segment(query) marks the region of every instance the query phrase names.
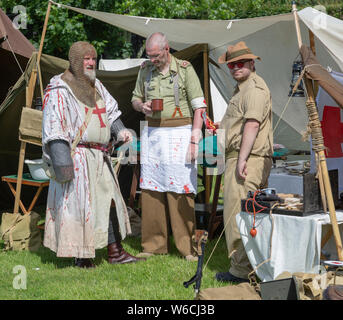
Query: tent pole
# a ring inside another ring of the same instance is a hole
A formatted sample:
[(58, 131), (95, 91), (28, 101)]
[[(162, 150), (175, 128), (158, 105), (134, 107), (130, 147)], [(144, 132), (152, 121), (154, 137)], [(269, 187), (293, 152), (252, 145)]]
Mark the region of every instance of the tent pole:
[(38, 52), (37, 63), (38, 65), (40, 62), (40, 60), (43, 48), (44, 41), (47, 28), (48, 21), (50, 13), (52, 2), (53, 1), (49, 1), (44, 24), (41, 39), (39, 50)]
[[(316, 56), (315, 40), (313, 32), (309, 29), (309, 33), (310, 45), (311, 50), (314, 56), (315, 54)], [(316, 80), (313, 81), (314, 85), (314, 97), (316, 97), (318, 92), (318, 81)]]
[[(327, 166), (325, 154), (323, 148), (316, 150), (313, 148), (316, 153), (317, 153), (323, 181), (324, 186), (324, 190), (326, 197), (329, 210), (330, 218), (333, 232), (339, 260), (343, 262), (343, 255), (342, 244), (338, 226), (337, 221), (335, 208), (333, 199), (332, 192)], [(313, 121), (310, 121), (311, 128), (319, 128), (320, 134), (322, 139), (322, 133), (317, 109), (315, 105), (314, 93), (313, 88), (312, 81), (308, 79), (305, 72), (304, 80), (307, 92), (307, 100), (306, 105), (308, 109), (309, 118)], [(297, 12), (295, 1), (292, 1), (292, 11), (294, 16), (296, 29), (299, 48), (300, 51), (302, 43)]]
[[(323, 181), (323, 176), (321, 172), (321, 168), (322, 167), (318, 166), (318, 178), (320, 189), (321, 197), (323, 205), (323, 209), (326, 214), (327, 212), (327, 206), (325, 194), (325, 189)], [(314, 55), (316, 55), (315, 41), (313, 32), (309, 29), (308, 32), (309, 30), (310, 47), (313, 54)], [(313, 81), (314, 85), (314, 97), (316, 97), (318, 90), (318, 81), (315, 80)], [(318, 154), (316, 154), (316, 161), (317, 165), (319, 163)]]
[[(204, 80), (204, 94), (207, 106), (206, 111), (208, 114), (209, 112), (209, 105), (208, 107), (209, 101), (209, 74), (208, 65), (209, 61), (208, 56), (208, 46), (206, 46), (206, 50), (203, 51), (203, 60)], [(207, 173), (206, 167), (203, 168), (203, 173), (205, 180), (205, 209), (209, 203), (210, 199), (211, 187), (211, 177), (213, 177), (214, 176), (209, 176)]]
[[(43, 47), (44, 40), (46, 32), (51, 6), (51, 1), (49, 1), (42, 33), (40, 45), (37, 57), (36, 66), (32, 71), (29, 81), (28, 85), (26, 87), (26, 107), (30, 108), (32, 107), (32, 103), (35, 87), (37, 76), (37, 66), (39, 65)], [(25, 156), (26, 146), (26, 142), (21, 142), (19, 157), (19, 161), (17, 174), (17, 178), (16, 191), (14, 209), (14, 213), (19, 213), (19, 206), (21, 193), (22, 181), (23, 169)]]

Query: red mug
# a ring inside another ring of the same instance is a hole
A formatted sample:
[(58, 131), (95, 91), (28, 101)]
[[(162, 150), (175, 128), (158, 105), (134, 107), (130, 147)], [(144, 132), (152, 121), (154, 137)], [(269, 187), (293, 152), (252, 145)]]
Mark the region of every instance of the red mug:
[(151, 103), (152, 109), (152, 111), (155, 112), (163, 111), (163, 99), (152, 99), (152, 105)]

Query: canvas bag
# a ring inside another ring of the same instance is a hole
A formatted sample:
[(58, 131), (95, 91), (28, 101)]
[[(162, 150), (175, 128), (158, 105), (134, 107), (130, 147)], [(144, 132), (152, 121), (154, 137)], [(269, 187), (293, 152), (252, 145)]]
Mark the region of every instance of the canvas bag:
[(42, 111), (26, 107), (23, 107), (22, 111), (20, 124), (19, 129), (19, 140), (41, 146), (42, 144), (42, 119), (43, 115)]
[(249, 282), (245, 282), (234, 285), (230, 285), (222, 287), (216, 288), (209, 288), (201, 290), (196, 296), (195, 300), (261, 300), (260, 286), (257, 280), (255, 272), (254, 273), (249, 274)]
[(262, 300), (257, 288), (249, 283), (241, 283), (236, 285), (230, 285), (222, 287), (216, 288), (207, 288), (200, 291), (197, 296), (195, 300)]
[(40, 215), (33, 211), (32, 211), (27, 214), (15, 213), (2, 213), (2, 220), (0, 228), (1, 239), (4, 240), (4, 250), (14, 250), (18, 251), (22, 250), (37, 251), (40, 247), (42, 242), (40, 230), (38, 229), (37, 224), (40, 219)]

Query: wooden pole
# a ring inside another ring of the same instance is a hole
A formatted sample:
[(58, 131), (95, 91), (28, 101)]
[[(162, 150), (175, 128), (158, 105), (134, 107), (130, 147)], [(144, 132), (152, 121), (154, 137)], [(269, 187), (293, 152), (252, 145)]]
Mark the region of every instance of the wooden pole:
[[(30, 108), (32, 107), (32, 103), (35, 87), (37, 76), (37, 66), (39, 65), (43, 47), (47, 26), (51, 8), (51, 1), (49, 1), (46, 15), (39, 49), (37, 57), (36, 66), (33, 68), (28, 85), (26, 87), (26, 107)], [(17, 176), (16, 192), (14, 208), (14, 213), (19, 213), (19, 208), (21, 192), (22, 182), (22, 178), (24, 162), (25, 157), (26, 143), (22, 141), (21, 143), (19, 155), (19, 160)]]
[[(329, 213), (336, 246), (339, 260), (343, 262), (343, 255), (342, 244), (338, 226), (337, 221), (335, 208), (333, 199), (332, 192), (327, 166), (324, 150), (315, 151), (318, 156), (320, 168), (324, 186), (324, 191), (326, 196)], [(305, 85), (307, 92), (308, 97), (307, 102), (307, 106), (311, 104), (315, 105), (314, 93), (311, 79), (310, 81), (307, 77), (305, 72), (304, 79)], [(292, 11), (294, 16), (296, 29), (299, 48), (300, 51), (302, 44), (299, 23), (297, 13), (296, 5), (294, 1), (292, 3)], [(319, 119), (318, 113), (315, 118)], [(313, 113), (313, 110), (310, 111)]]
[[(323, 180), (323, 176), (321, 171), (321, 167), (319, 165), (318, 168), (318, 178), (320, 189), (321, 196), (323, 207), (324, 212), (327, 213), (327, 206), (325, 192), (325, 188)], [(310, 29), (309, 31), (310, 47), (312, 52), (314, 56), (316, 55), (316, 51), (315, 44), (314, 35), (312, 31)], [(318, 81), (314, 81), (314, 89), (315, 93), (314, 97), (316, 97), (318, 90)], [(318, 154), (317, 156), (317, 153), (315, 159), (317, 164), (319, 163)]]
[[(316, 55), (315, 40), (313, 32), (310, 29), (309, 31), (310, 47), (313, 54), (314, 55)], [(314, 85), (314, 97), (316, 97), (318, 92), (318, 81), (316, 80), (313, 81)]]

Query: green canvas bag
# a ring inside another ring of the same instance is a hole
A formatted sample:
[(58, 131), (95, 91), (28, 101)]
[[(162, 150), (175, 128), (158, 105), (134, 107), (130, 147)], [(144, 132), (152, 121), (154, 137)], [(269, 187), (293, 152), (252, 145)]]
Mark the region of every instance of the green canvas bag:
[(22, 250), (37, 251), (41, 245), (41, 235), (40, 231), (37, 226), (37, 224), (40, 219), (40, 215), (32, 210), (29, 214), (11, 213), (2, 213), (2, 220), (0, 228), (1, 239), (4, 240), (4, 250), (15, 250), (19, 251)]

